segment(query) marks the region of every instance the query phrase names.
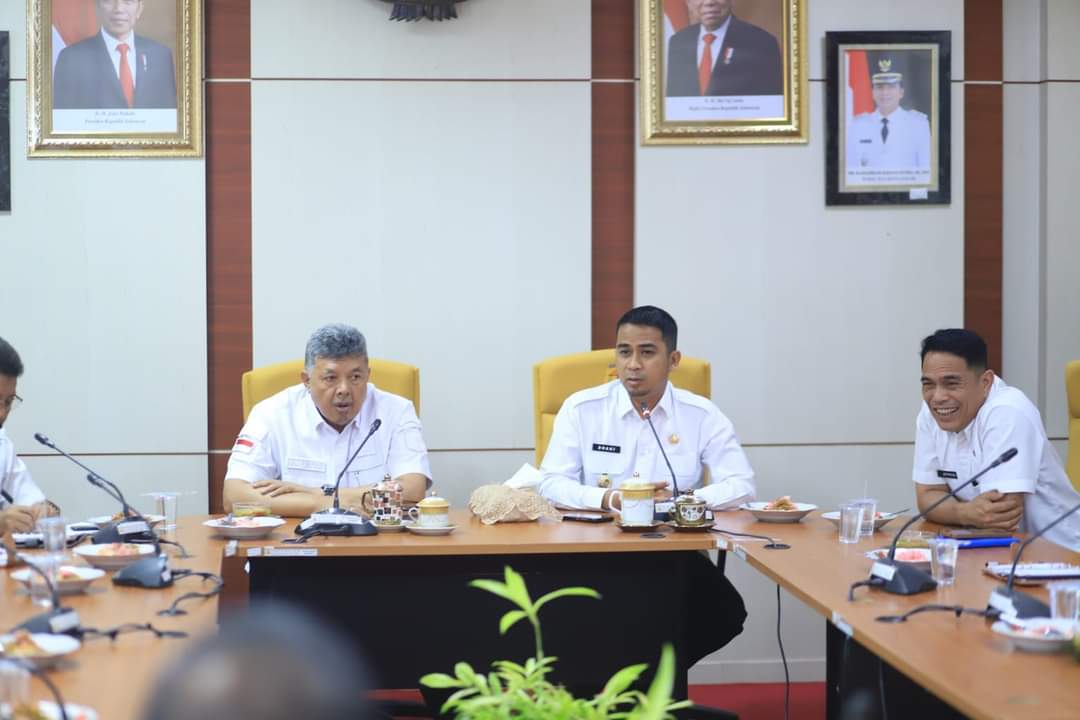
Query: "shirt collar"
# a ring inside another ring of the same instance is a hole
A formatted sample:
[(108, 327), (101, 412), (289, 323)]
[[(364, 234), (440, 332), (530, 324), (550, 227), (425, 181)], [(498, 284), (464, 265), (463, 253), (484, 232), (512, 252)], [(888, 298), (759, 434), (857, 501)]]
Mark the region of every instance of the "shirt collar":
[[(616, 416), (622, 418), (631, 413), (637, 414), (636, 410), (632, 404), (628, 393), (619, 379), (612, 382), (617, 386), (616, 411)], [(673, 394), (671, 382), (669, 380), (664, 392), (656, 406), (653, 410), (654, 415), (660, 409), (666, 417), (671, 417), (671, 410), (673, 401), (672, 394)]]
[[(305, 389), (305, 396), (302, 402), (306, 416), (306, 424), (317, 431), (321, 425), (330, 429), (334, 429), (323, 417), (315, 404), (310, 392)], [(351, 422), (346, 425), (346, 429), (351, 425), (358, 429), (362, 427), (363, 418), (370, 413), (373, 402), (373, 383), (368, 382), (367, 391), (364, 402), (360, 410)]]
[(699, 44), (703, 41), (705, 34), (710, 33), (715, 36), (714, 42), (718, 42), (721, 47), (723, 43), (733, 15), (729, 12), (728, 16), (720, 26), (714, 30), (706, 30), (703, 24), (699, 24)]
[(110, 56), (117, 52), (117, 46), (122, 42), (127, 44), (129, 48), (129, 55), (128, 53), (129, 62), (134, 63), (134, 31), (130, 32), (126, 38), (119, 40), (107, 32), (102, 28), (100, 31)]

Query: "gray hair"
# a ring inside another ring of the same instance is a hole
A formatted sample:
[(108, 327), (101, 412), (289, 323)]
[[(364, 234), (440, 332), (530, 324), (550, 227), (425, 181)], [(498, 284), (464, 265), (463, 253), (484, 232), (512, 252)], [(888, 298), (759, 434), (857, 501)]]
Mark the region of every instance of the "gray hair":
[(310, 337), (305, 348), (305, 371), (311, 374), (318, 358), (339, 359), (354, 356), (368, 356), (365, 336), (357, 329), (344, 324), (330, 324), (319, 328)]

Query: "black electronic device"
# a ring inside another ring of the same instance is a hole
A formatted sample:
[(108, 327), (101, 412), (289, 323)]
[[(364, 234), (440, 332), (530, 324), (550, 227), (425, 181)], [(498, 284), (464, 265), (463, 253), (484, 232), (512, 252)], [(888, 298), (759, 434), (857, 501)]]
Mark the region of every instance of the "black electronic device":
[(51, 597), (52, 609), (31, 618), (19, 625), (14, 629), (21, 629), (31, 633), (64, 634), (77, 634), (80, 622), (77, 612), (73, 609), (63, 607), (56, 586), (45, 572), (31, 561), (32, 559), (20, 554), (17, 558), (23, 561), (32, 572), (40, 575), (43, 579)]
[(298, 535), (309, 536), (319, 535), (330, 536), (360, 536), (375, 535), (378, 531), (371, 522), (357, 513), (348, 509), (340, 509), (340, 482), (349, 467), (368, 441), (381, 425), (381, 419), (376, 418), (372, 423), (367, 434), (348, 460), (338, 475), (333, 490), (333, 500), (330, 508), (312, 514), (308, 519), (297, 525), (295, 531)]
[(605, 513), (583, 512), (564, 512), (562, 515), (562, 520), (591, 523), (601, 523), (608, 522), (613, 520), (613, 516)]

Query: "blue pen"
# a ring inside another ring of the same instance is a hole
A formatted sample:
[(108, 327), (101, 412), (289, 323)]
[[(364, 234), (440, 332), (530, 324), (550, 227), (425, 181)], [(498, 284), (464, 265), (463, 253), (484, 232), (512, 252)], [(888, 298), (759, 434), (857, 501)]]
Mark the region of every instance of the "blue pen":
[(998, 538), (977, 538), (961, 540), (958, 548), (977, 548), (1000, 547), (1006, 547), (1014, 543), (1020, 542), (1017, 538), (1011, 537), (1002, 537)]

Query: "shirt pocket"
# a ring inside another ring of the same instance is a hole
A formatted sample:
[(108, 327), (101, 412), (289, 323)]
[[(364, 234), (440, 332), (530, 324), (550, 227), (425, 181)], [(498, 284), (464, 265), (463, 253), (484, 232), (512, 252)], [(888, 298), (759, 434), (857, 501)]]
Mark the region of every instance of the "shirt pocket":
[(613, 453), (590, 450), (586, 450), (583, 466), (585, 485), (599, 485), (600, 475), (606, 475), (613, 482), (626, 472), (628, 461), (626, 453)]
[(307, 486), (318, 486), (325, 483), (327, 467), (325, 461), (294, 456), (289, 456), (286, 461), (282, 479), (286, 481)]
[(697, 457), (690, 456), (669, 455), (669, 459), (678, 481), (679, 490), (687, 490), (695, 487), (700, 484), (702, 472), (702, 466)]
[(382, 455), (373, 448), (371, 451), (357, 456), (349, 467), (342, 481), (342, 485), (346, 487), (354, 487), (363, 485), (376, 484), (382, 481), (385, 474), (385, 465)]

